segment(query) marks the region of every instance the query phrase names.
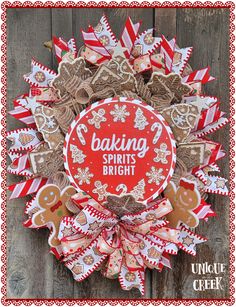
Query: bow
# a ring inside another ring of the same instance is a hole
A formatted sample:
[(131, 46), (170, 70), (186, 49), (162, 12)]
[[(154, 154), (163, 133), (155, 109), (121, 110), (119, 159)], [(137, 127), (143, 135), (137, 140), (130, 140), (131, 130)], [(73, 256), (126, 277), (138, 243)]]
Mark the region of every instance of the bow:
[[(180, 244), (179, 239), (180, 230), (169, 228), (168, 223), (163, 217), (173, 210), (170, 202), (166, 199), (159, 200), (152, 203), (148, 204), (146, 208), (138, 213), (132, 214), (126, 214), (121, 217), (119, 217), (90, 197), (83, 205), (83, 208), (76, 216), (69, 219), (64, 218), (61, 223), (59, 235), (61, 241), (65, 264), (73, 273), (75, 280), (80, 281), (86, 278), (95, 270), (99, 268), (104, 276), (111, 279), (118, 278), (123, 290), (128, 290), (134, 287), (138, 288), (143, 295), (144, 293), (144, 274), (146, 267), (160, 269), (166, 261), (162, 261), (165, 253), (165, 248), (168, 243)], [(63, 235), (66, 229), (70, 229), (69, 235)]]

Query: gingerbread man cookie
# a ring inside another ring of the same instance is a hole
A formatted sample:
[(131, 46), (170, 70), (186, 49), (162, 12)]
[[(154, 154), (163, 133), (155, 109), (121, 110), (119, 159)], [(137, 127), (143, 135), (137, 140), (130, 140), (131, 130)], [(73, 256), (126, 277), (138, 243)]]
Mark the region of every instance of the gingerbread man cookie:
[(71, 212), (67, 209), (72, 195), (76, 194), (76, 189), (71, 186), (66, 187), (61, 191), (57, 186), (52, 184), (48, 184), (40, 189), (37, 195), (36, 200), (38, 205), (41, 209), (37, 213), (33, 215), (32, 221), (33, 225), (37, 227), (46, 226), (52, 230), (49, 237), (49, 245), (54, 247), (60, 245), (60, 242), (58, 238), (59, 227), (62, 218), (66, 216), (72, 216)]
[(200, 200), (201, 200), (199, 192), (196, 188), (195, 183), (186, 179), (182, 178), (177, 189), (175, 185), (171, 180), (164, 192), (165, 197), (169, 199), (172, 205), (173, 209), (167, 216), (167, 220), (171, 223), (169, 225), (174, 228), (178, 228), (181, 222), (190, 227), (193, 228), (197, 227), (199, 222), (198, 217), (193, 213), (193, 209), (194, 209), (200, 205)]

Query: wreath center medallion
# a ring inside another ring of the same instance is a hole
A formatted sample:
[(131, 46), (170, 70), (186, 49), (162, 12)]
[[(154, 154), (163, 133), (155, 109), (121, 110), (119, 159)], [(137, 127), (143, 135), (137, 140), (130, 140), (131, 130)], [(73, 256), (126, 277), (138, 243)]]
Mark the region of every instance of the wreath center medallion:
[(144, 202), (150, 201), (156, 197), (165, 189), (173, 174), (175, 163), (175, 143), (172, 132), (162, 116), (155, 111), (151, 107), (140, 101), (122, 97), (107, 99), (93, 104), (78, 115), (72, 123), (65, 140), (64, 151), (65, 167), (71, 182), (78, 188), (86, 192), (99, 201), (105, 201), (107, 194), (132, 194), (136, 200)]

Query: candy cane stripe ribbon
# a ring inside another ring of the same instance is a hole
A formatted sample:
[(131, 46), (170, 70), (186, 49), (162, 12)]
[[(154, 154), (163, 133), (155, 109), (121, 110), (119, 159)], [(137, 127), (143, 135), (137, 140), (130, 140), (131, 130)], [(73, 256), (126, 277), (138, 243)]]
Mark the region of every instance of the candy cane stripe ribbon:
[(16, 119), (22, 122), (28, 126), (28, 127), (35, 128), (36, 126), (34, 118), (31, 112), (23, 107), (19, 106), (20, 107), (16, 107), (12, 110), (8, 112), (8, 113)]
[(210, 67), (208, 67), (203, 69), (197, 70), (182, 78), (182, 81), (185, 83), (202, 82), (200, 83), (204, 84), (211, 81), (215, 80), (215, 78), (211, 76), (210, 75), (209, 73)]
[(82, 30), (82, 33), (85, 45), (96, 52), (105, 57), (109, 59), (111, 58), (111, 56), (109, 52), (107, 50), (102, 44), (97, 37), (95, 33), (93, 28), (90, 26), (89, 25), (88, 32), (86, 32)]
[(126, 57), (127, 58), (131, 57), (130, 56), (131, 51), (133, 47), (138, 34), (139, 29), (141, 24), (141, 22), (134, 24), (133, 23), (130, 17), (128, 17), (122, 34), (120, 40), (121, 46), (128, 49), (124, 53)]
[(192, 211), (197, 215), (198, 219), (208, 220), (207, 219), (208, 217), (212, 217), (217, 215), (216, 214), (211, 208), (211, 205), (206, 203), (202, 198), (201, 202), (200, 206), (199, 206), (195, 209)]
[(9, 190), (13, 192), (12, 193), (10, 197), (10, 200), (17, 198), (23, 197), (33, 193), (35, 193), (44, 185), (48, 183), (48, 179), (47, 178), (43, 178), (39, 177), (41, 178), (33, 178), (20, 183), (14, 184), (8, 187)]
[(160, 46), (160, 52), (163, 56), (164, 54), (165, 66), (165, 70), (166, 74), (168, 74), (172, 72), (172, 68), (174, 57), (174, 53), (175, 49), (176, 39), (175, 38), (170, 41), (166, 41), (168, 40), (166, 39), (163, 34), (162, 39)]
[(58, 38), (54, 36), (53, 39), (53, 43), (55, 51), (55, 54), (58, 62), (59, 64), (62, 60), (62, 56), (63, 52), (69, 52), (69, 48), (66, 42), (61, 38), (60, 37)]
[(219, 102), (217, 102), (215, 103), (207, 109), (203, 110), (200, 117), (196, 122), (193, 131), (201, 130), (205, 128), (207, 126), (217, 121), (218, 121), (218, 119), (224, 115), (224, 112), (221, 112), (219, 108)]

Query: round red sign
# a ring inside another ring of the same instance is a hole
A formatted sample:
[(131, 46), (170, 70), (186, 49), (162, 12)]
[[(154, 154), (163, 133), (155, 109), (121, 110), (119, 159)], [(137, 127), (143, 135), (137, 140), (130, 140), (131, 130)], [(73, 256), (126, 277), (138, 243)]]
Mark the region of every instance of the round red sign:
[(149, 106), (141, 101), (122, 97), (120, 98), (111, 98), (95, 103), (79, 114), (72, 124), (66, 136), (64, 148), (65, 167), (70, 180), (73, 185), (81, 190), (85, 191), (95, 199), (99, 201), (104, 201), (107, 195), (112, 194), (120, 195), (127, 194), (132, 194), (137, 201), (147, 202), (152, 200), (160, 194), (169, 182), (173, 174), (176, 159), (175, 150), (175, 143), (172, 132), (162, 116)]

